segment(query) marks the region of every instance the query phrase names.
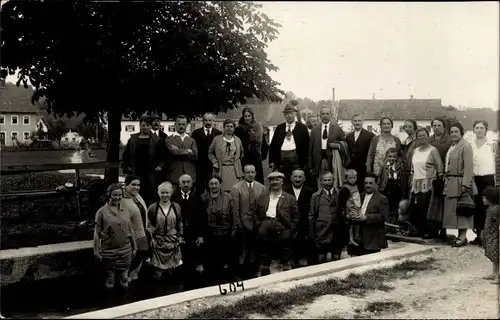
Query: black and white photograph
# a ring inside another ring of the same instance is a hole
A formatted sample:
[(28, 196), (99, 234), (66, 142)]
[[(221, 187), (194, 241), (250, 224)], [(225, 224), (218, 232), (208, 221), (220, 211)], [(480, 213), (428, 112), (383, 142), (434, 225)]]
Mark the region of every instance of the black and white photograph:
[(7, 319), (412, 319), (498, 319), (500, 315), (500, 147), (499, 132), (500, 4), (495, 1), (459, 2), (156, 1), (84, 1), (2, 0), (0, 10), (0, 318)]

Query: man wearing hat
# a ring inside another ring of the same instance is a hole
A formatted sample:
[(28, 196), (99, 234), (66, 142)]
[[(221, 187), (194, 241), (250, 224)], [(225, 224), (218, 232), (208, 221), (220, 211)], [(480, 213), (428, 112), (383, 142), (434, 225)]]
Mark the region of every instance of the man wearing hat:
[(281, 266), (284, 271), (291, 269), (291, 249), (293, 240), (297, 234), (300, 217), (295, 197), (287, 193), (282, 190), (283, 181), (285, 177), (283, 173), (277, 172), (272, 172), (268, 175), (269, 187), (270, 191), (264, 203), (263, 209), (259, 214), (260, 225), (258, 231), (258, 243), (261, 260), (261, 275), (269, 274), (272, 257), (272, 252), (279, 252)]
[(271, 171), (277, 170), (281, 172), (285, 175), (285, 179), (289, 184), (292, 171), (296, 169), (300, 169), (305, 170), (308, 161), (309, 135), (307, 127), (296, 119), (297, 112), (296, 105), (299, 103), (295, 100), (291, 100), (285, 107), (283, 111), (286, 121), (277, 126), (270, 145), (269, 160)]

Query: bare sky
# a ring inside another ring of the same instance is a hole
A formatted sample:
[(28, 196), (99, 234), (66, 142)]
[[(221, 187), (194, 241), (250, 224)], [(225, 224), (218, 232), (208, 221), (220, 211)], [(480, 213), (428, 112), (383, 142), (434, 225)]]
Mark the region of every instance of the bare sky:
[(281, 69), (271, 75), (281, 83), (284, 90), (290, 90), (300, 97), (306, 96), (314, 100), (331, 99), (331, 88), (336, 87), (336, 99), (371, 99), (373, 94), (378, 98), (408, 98), (411, 94), (416, 98), (441, 98), (444, 105), (498, 108), (499, 84), (499, 3), (491, 2), (406, 3), (306, 2), (264, 2), (263, 11), (272, 18), (283, 25), (279, 38), (270, 44), (267, 50), (270, 60)]

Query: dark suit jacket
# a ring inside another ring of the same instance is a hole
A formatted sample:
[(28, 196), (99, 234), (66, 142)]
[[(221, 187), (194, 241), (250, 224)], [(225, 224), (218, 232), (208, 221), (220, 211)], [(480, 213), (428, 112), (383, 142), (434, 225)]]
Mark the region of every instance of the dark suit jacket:
[(176, 188), (173, 194), (172, 193), (171, 201), (179, 205), (181, 213), (183, 220), (184, 238), (188, 241), (194, 241), (198, 237), (203, 235), (202, 230), (203, 232), (202, 218), (205, 211), (203, 208), (203, 203), (200, 195), (194, 190), (191, 191), (187, 200), (184, 200), (182, 197), (180, 188)]
[[(297, 200), (298, 211), (300, 215), (300, 220), (298, 229), (299, 233), (301, 231), (307, 234), (308, 228), (308, 216), (310, 208), (311, 199), (314, 192), (311, 188), (308, 187), (304, 184), (302, 187), (301, 191)], [(290, 184), (283, 187), (283, 191), (295, 197), (295, 194), (293, 190), (293, 186)]]
[[(296, 122), (293, 132), (293, 135), (296, 146), (296, 150), (298, 157), (298, 163), (300, 168), (304, 170), (307, 165), (307, 155), (309, 147), (309, 134), (306, 126), (302, 123)], [(286, 135), (287, 125), (286, 123), (280, 123), (276, 128), (270, 145), (269, 160), (269, 164), (274, 163), (277, 169), (279, 169), (280, 162), (281, 158), (281, 148), (285, 139)]]
[[(379, 192), (377, 190), (373, 195), (368, 204), (365, 212), (366, 220), (361, 224), (362, 230), (362, 234), (363, 248), (366, 250), (373, 250), (384, 249), (388, 247), (385, 225), (385, 218), (389, 213), (389, 203), (387, 198)], [(364, 192), (361, 196), (361, 201), (363, 202), (366, 195)]]
[[(308, 161), (308, 169), (314, 169), (316, 176), (318, 176), (320, 170), (322, 155), (322, 135), (324, 124), (322, 123), (317, 126), (313, 128), (311, 132), (309, 144)], [(345, 141), (345, 134), (343, 130), (336, 124), (330, 122), (328, 139), (326, 144), (334, 142)], [(327, 158), (330, 159), (333, 157), (332, 149), (327, 146)]]
[[(127, 143), (122, 155), (122, 167), (124, 171), (130, 168), (135, 173), (135, 150), (139, 137), (140, 133), (136, 133), (131, 135)], [(149, 157), (151, 165), (151, 173), (154, 169), (154, 158), (157, 142), (160, 139), (155, 134), (151, 133), (149, 139), (149, 155), (144, 155)]]
[[(297, 205), (297, 202), (294, 196), (282, 191), (282, 195), (278, 201), (276, 209), (276, 221), (280, 223), (285, 229), (290, 230), (296, 232), (299, 225), (300, 217)], [(262, 208), (259, 213), (259, 220), (263, 220), (265, 218), (266, 214), (269, 204), (270, 197), (270, 193), (268, 192), (265, 197), (264, 202), (265, 204)]]
[(191, 136), (195, 141), (197, 146), (198, 152), (198, 160), (196, 165), (197, 171), (198, 188), (202, 186), (205, 188), (206, 181), (211, 175), (213, 171), (213, 163), (209, 160), (208, 155), (209, 146), (210, 146), (215, 136), (222, 134), (222, 132), (216, 128), (212, 128), (211, 133), (208, 137), (205, 133), (205, 129), (206, 128), (202, 127), (197, 129), (192, 132)]
[(351, 161), (348, 167), (350, 169), (354, 169), (358, 174), (358, 180), (360, 180), (365, 176), (366, 170), (366, 165), (368, 153), (370, 146), (371, 140), (375, 135), (371, 132), (370, 132), (362, 128), (357, 140), (355, 141), (354, 135), (354, 131), (348, 134), (346, 138), (347, 143)]

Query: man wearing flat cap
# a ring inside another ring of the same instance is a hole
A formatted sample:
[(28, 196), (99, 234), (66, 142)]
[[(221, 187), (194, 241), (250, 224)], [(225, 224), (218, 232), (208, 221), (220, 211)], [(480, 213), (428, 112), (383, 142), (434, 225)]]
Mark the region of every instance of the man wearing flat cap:
[(309, 139), (309, 135), (307, 127), (296, 119), (297, 111), (296, 105), (299, 103), (295, 100), (291, 100), (285, 107), (283, 111), (286, 121), (278, 125), (275, 130), (270, 146), (269, 157), (269, 162), (271, 171), (277, 170), (281, 172), (285, 175), (285, 181), (289, 184), (292, 171), (296, 169), (300, 169), (305, 171), (308, 159)]
[(271, 261), (273, 252), (279, 252), (281, 268), (284, 271), (291, 269), (291, 249), (293, 240), (296, 236), (300, 218), (295, 197), (287, 193), (282, 190), (283, 181), (285, 177), (283, 173), (277, 172), (271, 172), (268, 177), (270, 193), (266, 195), (265, 205), (260, 210), (259, 215), (260, 225), (258, 229), (258, 245), (261, 258), (261, 275), (269, 274)]

